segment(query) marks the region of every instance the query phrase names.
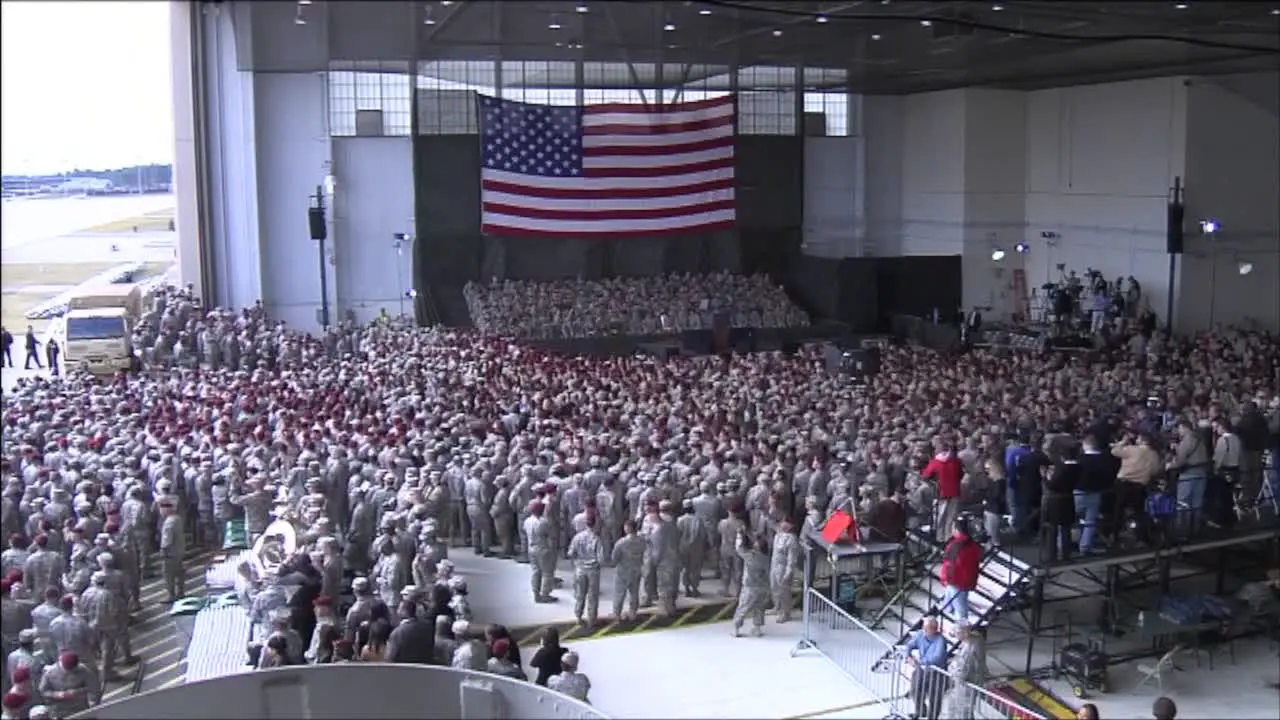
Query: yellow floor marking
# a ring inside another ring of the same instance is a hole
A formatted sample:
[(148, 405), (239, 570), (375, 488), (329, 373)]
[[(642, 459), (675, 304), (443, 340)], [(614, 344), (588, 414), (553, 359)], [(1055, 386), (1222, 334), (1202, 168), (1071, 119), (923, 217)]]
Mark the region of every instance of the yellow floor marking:
[(161, 684), (156, 690), (162, 690), (177, 686), (185, 682), (185, 673)]
[[(147, 674), (152, 677), (163, 677), (175, 669), (185, 664), (185, 658), (183, 658), (168, 664), (155, 670), (148, 672)], [(179, 677), (185, 677), (185, 670), (183, 675)]]
[(685, 611), (678, 617), (667, 627), (674, 628), (679, 627), (694, 617), (703, 608), (707, 605), (697, 605)]
[(613, 621), (604, 626), (603, 628), (582, 639), (596, 639), (605, 637), (611, 634), (619, 627), (619, 623), (617, 621)]
[(874, 698), (855, 703), (806, 713), (785, 718), (782, 720), (806, 720), (812, 718), (818, 718), (840, 712), (857, 709), (878, 704), (882, 701)]
[(1071, 720), (1076, 717), (1076, 712), (1052, 695), (1044, 691), (1031, 681), (1024, 678), (1013, 678), (1009, 684), (1012, 688), (1055, 720)]
[(728, 602), (716, 612), (707, 624), (723, 621), (736, 606), (736, 603)]

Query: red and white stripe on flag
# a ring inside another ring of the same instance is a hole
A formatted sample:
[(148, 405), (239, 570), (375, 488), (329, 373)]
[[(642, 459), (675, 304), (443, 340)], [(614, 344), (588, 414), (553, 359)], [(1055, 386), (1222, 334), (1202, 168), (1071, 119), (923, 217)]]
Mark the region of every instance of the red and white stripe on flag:
[(493, 235), (561, 237), (611, 237), (691, 233), (736, 227), (735, 176), (736, 101), (732, 95), (700, 101), (656, 106), (632, 104), (604, 104), (573, 108), (552, 108), (481, 97), (482, 181), (482, 230)]

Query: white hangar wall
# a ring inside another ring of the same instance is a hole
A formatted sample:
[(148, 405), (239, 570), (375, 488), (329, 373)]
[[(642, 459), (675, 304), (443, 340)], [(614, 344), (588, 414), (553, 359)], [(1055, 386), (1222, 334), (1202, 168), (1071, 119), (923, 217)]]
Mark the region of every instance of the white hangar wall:
[[(964, 255), (965, 305), (991, 305), (1001, 317), (1017, 308), (1011, 287), (1014, 268), (1023, 268), (1030, 288), (1058, 279), (1057, 263), (1080, 272), (1091, 266), (1110, 278), (1133, 275), (1143, 286), (1157, 311), (1163, 314), (1169, 286), (1165, 246), (1165, 198), (1174, 177), (1184, 174), (1186, 139), (1186, 90), (1180, 77), (1026, 92), (979, 89), (956, 90), (900, 97), (864, 98), (867, 155), (867, 227), (887, 255)], [(992, 263), (990, 251), (998, 247), (1010, 251), (1003, 263)], [(1031, 245), (1031, 253), (1016, 256), (1011, 248), (1023, 240)], [(1041, 238), (1042, 231), (1056, 235), (1051, 242)]]
[[(1253, 324), (1280, 333), (1280, 73), (1262, 73), (1193, 80), (1188, 92), (1188, 144), (1186, 158), (1186, 197), (1189, 232), (1180, 270), (1179, 330), (1194, 331), (1224, 324)], [(1221, 224), (1222, 230), (1211, 238), (1195, 232), (1200, 219), (1213, 219)], [(1241, 262), (1252, 265), (1252, 272), (1244, 276), (1238, 273)]]

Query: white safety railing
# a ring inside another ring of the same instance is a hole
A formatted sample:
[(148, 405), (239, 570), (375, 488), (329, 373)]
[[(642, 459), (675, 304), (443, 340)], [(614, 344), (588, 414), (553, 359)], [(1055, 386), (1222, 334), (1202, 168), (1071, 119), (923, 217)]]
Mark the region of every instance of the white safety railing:
[(915, 717), (924, 720), (937, 720), (942, 717), (975, 718), (982, 720), (1048, 720), (1036, 712), (1021, 706), (1015, 701), (968, 682), (957, 682), (941, 668), (917, 666), (901, 648), (896, 648), (859, 620), (840, 608), (816, 589), (808, 588), (803, 599), (803, 637), (791, 655), (807, 650), (815, 650), (866, 691), (875, 701), (888, 707), (891, 718)]

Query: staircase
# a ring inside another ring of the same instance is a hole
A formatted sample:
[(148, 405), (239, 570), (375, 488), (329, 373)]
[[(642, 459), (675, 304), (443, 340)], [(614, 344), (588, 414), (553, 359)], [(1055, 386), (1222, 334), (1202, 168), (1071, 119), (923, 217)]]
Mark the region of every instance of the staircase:
[[(919, 553), (920, 573), (891, 599), (880, 612), (875, 624), (881, 636), (893, 647), (876, 662), (875, 669), (880, 671), (923, 626), (926, 616), (933, 615), (940, 619), (945, 628), (954, 627), (961, 619), (954, 616), (951, 610), (942, 611), (945, 590), (941, 578), (943, 560), (941, 547), (928, 534), (915, 531), (907, 540)], [(1003, 612), (1017, 605), (1025, 595), (1034, 568), (1004, 550), (996, 548), (986, 552), (981, 563), (978, 585), (969, 595), (969, 617), (965, 619), (971, 627), (980, 628), (988, 626)], [(949, 646), (948, 657), (955, 647)]]

